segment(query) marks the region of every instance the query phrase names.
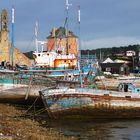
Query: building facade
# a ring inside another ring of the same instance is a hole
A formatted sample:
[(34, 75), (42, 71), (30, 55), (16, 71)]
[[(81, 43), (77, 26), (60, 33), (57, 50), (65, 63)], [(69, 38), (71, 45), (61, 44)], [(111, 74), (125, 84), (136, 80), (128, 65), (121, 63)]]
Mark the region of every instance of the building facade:
[(47, 46), (48, 51), (57, 51), (63, 54), (75, 54), (75, 56), (78, 56), (78, 37), (76, 35), (75, 36), (73, 32), (69, 31), (68, 33), (68, 37), (66, 37), (66, 29), (63, 27), (61, 27), (57, 29), (55, 28), (53, 28), (50, 34), (47, 38), (48, 41)]
[[(10, 31), (8, 25), (9, 25), (8, 22), (8, 18), (6, 9), (4, 9), (3, 11), (2, 9), (1, 17), (1, 21), (0, 25), (1, 23), (0, 36), (0, 63), (4, 62), (2, 61), (12, 64), (12, 57), (11, 53), (12, 55), (11, 43), (9, 39), (9, 33)], [(22, 53), (21, 53), (19, 49), (15, 48), (14, 49), (14, 66), (15, 64), (24, 65), (31, 66), (31, 60), (28, 58)]]
[(123, 63), (100, 63), (101, 69), (103, 72), (109, 72), (113, 74), (119, 74), (126, 75), (130, 74), (130, 68), (127, 64)]

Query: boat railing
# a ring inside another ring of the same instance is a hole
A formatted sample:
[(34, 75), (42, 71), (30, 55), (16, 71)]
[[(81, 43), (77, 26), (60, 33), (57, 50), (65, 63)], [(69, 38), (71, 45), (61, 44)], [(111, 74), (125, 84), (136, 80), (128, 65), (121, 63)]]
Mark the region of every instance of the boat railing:
[(80, 88), (76, 89), (64, 88), (59, 89), (61, 88), (57, 89), (47, 89), (42, 92), (46, 95), (47, 95), (51, 94), (49, 95), (56, 94), (66, 94), (64, 93), (71, 94), (75, 94), (84, 93), (84, 94), (88, 93), (89, 95), (89, 93), (94, 94), (92, 93), (105, 94), (106, 93), (107, 94), (110, 92), (108, 91), (99, 90), (93, 89), (88, 89)]
[(121, 97), (125, 97), (130, 96), (130, 97), (139, 98), (140, 96), (140, 94), (134, 94), (130, 92), (122, 92), (114, 91), (106, 90), (92, 89), (88, 89), (80, 88), (74, 89), (66, 88), (62, 88), (60, 89), (48, 89), (44, 90), (43, 95), (46, 96), (53, 95), (68, 94), (82, 94), (87, 95), (85, 94), (92, 95), (107, 96)]

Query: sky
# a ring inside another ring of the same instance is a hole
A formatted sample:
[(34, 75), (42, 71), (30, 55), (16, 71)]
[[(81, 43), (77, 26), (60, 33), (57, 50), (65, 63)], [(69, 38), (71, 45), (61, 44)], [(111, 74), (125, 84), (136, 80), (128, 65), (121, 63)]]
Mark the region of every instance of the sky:
[[(116, 47), (123, 46), (127, 45), (140, 44), (140, 0), (69, 0), (69, 3), (72, 3), (72, 6), (69, 7), (69, 29), (73, 31), (77, 35), (80, 37), (81, 46), (79, 47), (82, 49), (91, 49), (112, 47)], [(35, 49), (34, 38), (35, 38), (34, 34), (35, 22), (38, 21), (39, 26), (39, 30), (38, 39), (45, 41), (47, 36), (49, 36), (50, 32), (53, 27), (57, 27), (64, 26), (64, 23), (66, 15), (65, 4), (65, 0), (0, 0), (0, 14), (2, 9), (6, 9), (8, 13), (9, 24), (9, 28), (11, 28), (11, 9), (13, 5), (15, 9), (15, 46), (23, 52), (27, 52)], [(79, 26), (77, 20), (77, 8), (80, 3), (81, 11), (80, 33), (79, 30)], [(9, 36), (11, 39), (11, 34)]]

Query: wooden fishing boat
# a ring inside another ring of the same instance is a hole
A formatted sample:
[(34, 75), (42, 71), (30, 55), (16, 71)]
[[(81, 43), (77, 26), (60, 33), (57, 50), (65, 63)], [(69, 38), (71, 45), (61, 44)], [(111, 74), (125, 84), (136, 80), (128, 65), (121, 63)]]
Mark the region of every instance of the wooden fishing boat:
[(55, 81), (51, 78), (44, 77), (44, 75), (39, 75), (26, 72), (16, 72), (9, 70), (11, 71), (5, 70), (7, 71), (3, 70), (4, 71), (0, 71), (0, 103), (9, 103), (29, 105), (33, 104), (33, 102), (37, 99), (38, 99), (36, 103), (39, 105), (40, 103), (42, 106), (42, 102), (39, 96), (39, 95), (38, 91), (46, 87), (53, 86), (55, 85)]
[[(83, 77), (82, 70), (79, 66), (80, 83), (81, 87), (79, 88), (62, 85), (59, 84), (58, 86), (51, 88), (47, 88), (44, 90), (39, 91), (41, 97), (43, 101), (45, 107), (47, 111), (50, 118), (70, 118), (70, 117), (74, 118), (78, 116), (84, 117), (97, 118), (97, 119), (102, 118), (140, 118), (140, 88), (136, 88), (130, 83), (122, 83), (118, 85), (118, 87), (119, 91), (115, 91), (103, 90), (95, 89), (83, 88), (84, 84), (83, 83)], [(89, 72), (88, 71), (89, 79), (90, 80), (90, 75), (91, 74), (92, 77), (92, 70), (91, 73)], [(69, 5), (68, 0), (66, 0), (66, 6), (70, 6)], [(93, 68), (97, 68), (94, 66), (93, 64)], [(68, 11), (68, 7), (67, 8)]]
[(50, 118), (56, 118), (75, 117), (80, 116), (84, 117), (97, 118), (97, 119), (102, 118), (139, 118), (140, 116), (140, 90), (133, 90), (133, 92), (131, 92), (127, 90), (129, 92), (124, 92), (126, 91), (126, 87), (124, 85), (124, 91), (122, 92), (115, 91), (101, 90), (95, 89), (75, 88), (72, 89), (68, 88), (64, 88), (60, 87), (57, 89), (48, 89), (40, 91), (40, 94), (43, 101), (46, 109)]

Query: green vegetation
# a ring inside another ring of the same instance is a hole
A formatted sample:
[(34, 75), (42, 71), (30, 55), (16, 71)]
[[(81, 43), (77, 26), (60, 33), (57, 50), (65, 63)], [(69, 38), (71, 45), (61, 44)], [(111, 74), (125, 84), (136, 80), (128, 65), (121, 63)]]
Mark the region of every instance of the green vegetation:
[(135, 51), (136, 53), (136, 57), (138, 57), (138, 54), (140, 49), (140, 45), (139, 44), (135, 45), (123, 46), (118, 47), (106, 48), (102, 48), (90, 50), (83, 50), (81, 51), (82, 55), (96, 55), (97, 58), (100, 59), (101, 54), (103, 59), (104, 58), (110, 57), (112, 59), (116, 59), (116, 58), (120, 59), (118, 58), (125, 60), (131, 60), (131, 58), (126, 57), (126, 51), (131, 50)]
[[(140, 45), (138, 44), (136, 45), (122, 46), (118, 47), (106, 48), (102, 48), (90, 50), (82, 50), (81, 53), (83, 55), (87, 55), (91, 56), (96, 55), (97, 58), (100, 59), (100, 54), (102, 55), (102, 59), (109, 57), (114, 60), (115, 59), (128, 60), (128, 61), (130, 60), (131, 62), (132, 58), (130, 57), (126, 57), (126, 51), (131, 50), (135, 51), (136, 53), (136, 58), (138, 58), (138, 54), (140, 49)], [(24, 53), (28, 58), (33, 59), (33, 51), (28, 52)]]

